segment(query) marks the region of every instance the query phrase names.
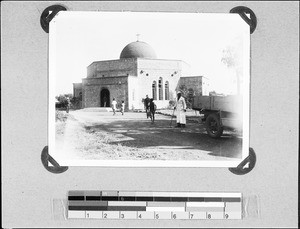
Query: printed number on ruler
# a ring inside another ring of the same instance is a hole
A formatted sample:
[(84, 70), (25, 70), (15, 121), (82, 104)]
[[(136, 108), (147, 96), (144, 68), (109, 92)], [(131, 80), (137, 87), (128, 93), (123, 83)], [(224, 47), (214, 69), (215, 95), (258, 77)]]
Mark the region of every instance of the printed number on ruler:
[(189, 192), (185, 193), (179, 192), (138, 192), (104, 191), (70, 191), (68, 197), (68, 218), (71, 219), (142, 219), (154, 219), (158, 220), (169, 219), (175, 220), (180, 219), (191, 219), (189, 220), (204, 219), (210, 220), (217, 219), (241, 219), (242, 208), (241, 193), (199, 193)]

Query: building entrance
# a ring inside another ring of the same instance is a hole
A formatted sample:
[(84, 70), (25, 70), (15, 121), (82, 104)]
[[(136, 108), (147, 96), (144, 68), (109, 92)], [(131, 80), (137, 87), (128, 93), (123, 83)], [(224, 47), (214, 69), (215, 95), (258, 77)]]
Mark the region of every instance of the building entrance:
[(100, 106), (103, 107), (110, 107), (110, 93), (108, 89), (102, 89), (100, 93)]

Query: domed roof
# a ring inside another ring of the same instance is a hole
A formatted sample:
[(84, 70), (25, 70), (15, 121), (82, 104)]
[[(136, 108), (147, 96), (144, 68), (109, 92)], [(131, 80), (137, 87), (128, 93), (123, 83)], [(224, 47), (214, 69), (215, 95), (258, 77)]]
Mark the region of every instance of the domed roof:
[(125, 58), (143, 58), (156, 59), (156, 54), (152, 47), (148, 44), (144, 42), (138, 41), (130, 43), (126, 46), (125, 46), (120, 55), (120, 59)]

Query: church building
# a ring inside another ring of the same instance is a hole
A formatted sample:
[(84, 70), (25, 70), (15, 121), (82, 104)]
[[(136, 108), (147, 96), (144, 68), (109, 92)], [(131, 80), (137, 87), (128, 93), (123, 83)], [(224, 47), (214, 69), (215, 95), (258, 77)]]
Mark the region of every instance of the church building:
[(158, 59), (154, 50), (149, 44), (141, 41), (136, 41), (125, 46), (120, 55), (120, 59), (112, 60), (95, 61), (87, 67), (87, 77), (82, 79), (82, 83), (73, 83), (73, 96), (80, 99), (80, 108), (99, 107), (110, 107), (114, 97), (119, 105), (124, 100), (126, 110), (145, 109), (142, 100), (148, 95), (149, 98), (153, 98), (157, 108), (168, 108), (170, 100), (175, 100), (177, 91), (184, 87), (193, 95), (208, 95), (208, 83), (207, 78), (200, 76), (189, 76), (189, 66), (184, 61), (176, 60)]

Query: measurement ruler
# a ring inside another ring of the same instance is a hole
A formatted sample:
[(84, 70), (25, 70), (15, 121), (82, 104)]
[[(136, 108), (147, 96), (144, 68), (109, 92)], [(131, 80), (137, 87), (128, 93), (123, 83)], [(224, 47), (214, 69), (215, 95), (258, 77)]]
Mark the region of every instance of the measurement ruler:
[(242, 193), (212, 193), (190, 192), (138, 192), (116, 191), (69, 191), (68, 196), (68, 219), (136, 219), (140, 220), (145, 219), (154, 219), (158, 220), (163, 219), (188, 219), (192, 220), (201, 219), (242, 219)]

